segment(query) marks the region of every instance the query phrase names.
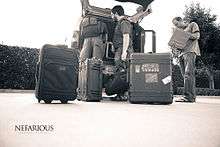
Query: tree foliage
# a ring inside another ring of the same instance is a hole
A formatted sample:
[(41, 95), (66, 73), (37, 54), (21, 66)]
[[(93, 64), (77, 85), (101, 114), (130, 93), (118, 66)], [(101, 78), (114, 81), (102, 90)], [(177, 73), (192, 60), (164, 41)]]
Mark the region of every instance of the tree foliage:
[(0, 89), (34, 89), (35, 87), (35, 71), (36, 63), (38, 59), (39, 50), (30, 48), (20, 47), (1, 45), (0, 46)]
[(199, 44), (201, 52), (201, 57), (198, 57), (197, 63), (197, 67), (203, 69), (205, 68), (211, 71), (218, 69), (220, 69), (220, 25), (216, 22), (217, 18), (217, 15), (211, 14), (211, 9), (202, 8), (199, 3), (193, 4), (195, 3), (191, 3), (190, 5), (186, 7), (184, 14), (184, 19), (190, 21), (190, 22), (194, 21), (195, 22), (199, 25), (200, 29), (200, 37)]

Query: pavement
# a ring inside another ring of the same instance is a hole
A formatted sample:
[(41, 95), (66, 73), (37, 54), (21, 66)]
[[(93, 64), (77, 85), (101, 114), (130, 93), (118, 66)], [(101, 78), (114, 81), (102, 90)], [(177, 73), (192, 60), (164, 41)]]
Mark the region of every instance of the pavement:
[(51, 104), (38, 103), (33, 93), (0, 93), (0, 147), (220, 147), (220, 97), (198, 97), (196, 103), (174, 103), (170, 105), (129, 104), (128, 102), (115, 102), (106, 100), (99, 102), (83, 102), (75, 100), (67, 104), (60, 104), (59, 100)]

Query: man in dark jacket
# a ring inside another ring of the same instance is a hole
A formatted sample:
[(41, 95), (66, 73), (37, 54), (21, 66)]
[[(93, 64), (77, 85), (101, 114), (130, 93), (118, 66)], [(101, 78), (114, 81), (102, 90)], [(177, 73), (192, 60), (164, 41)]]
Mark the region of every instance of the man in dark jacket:
[[(113, 7), (112, 12), (112, 18), (117, 22), (114, 33), (113, 38), (113, 43), (115, 50), (115, 55), (114, 60), (115, 58), (116, 72), (118, 72), (114, 75), (116, 76), (113, 81), (118, 83), (118, 86), (124, 85), (124, 86), (119, 88), (117, 93), (118, 95), (117, 99), (120, 100), (126, 100), (127, 98), (124, 94), (128, 89), (128, 85), (126, 77), (126, 60), (130, 55), (133, 51), (132, 42), (132, 29), (133, 29), (131, 24), (128, 20), (127, 16), (125, 16), (124, 11), (124, 10), (121, 5), (116, 5), (118, 6)], [(116, 89), (115, 85), (114, 87), (111, 87)], [(115, 84), (114, 82), (113, 85)]]
[(116, 5), (118, 6), (113, 7), (112, 12), (112, 17), (117, 23), (114, 33), (113, 40), (113, 44), (116, 52), (115, 55), (115, 60), (116, 66), (120, 66), (119, 65), (121, 62), (121, 60), (125, 61), (128, 56), (129, 56), (132, 51), (133, 53), (132, 40), (132, 26), (130, 22), (128, 20), (124, 13), (124, 9), (120, 5)]

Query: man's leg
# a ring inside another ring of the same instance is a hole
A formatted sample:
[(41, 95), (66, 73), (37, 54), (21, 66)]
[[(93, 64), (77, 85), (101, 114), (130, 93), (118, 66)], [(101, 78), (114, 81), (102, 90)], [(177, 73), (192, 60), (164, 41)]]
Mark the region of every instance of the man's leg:
[(183, 55), (185, 66), (184, 83), (184, 90), (185, 98), (191, 101), (195, 101), (196, 96), (195, 87), (195, 64), (196, 54), (194, 53), (188, 53), (184, 55)]
[(84, 41), (82, 49), (80, 53), (80, 61), (82, 62), (88, 58), (91, 58), (92, 52), (91, 38), (86, 38)]
[[(183, 56), (179, 57), (179, 64), (178, 65), (180, 69), (181, 74), (183, 78), (183, 82), (184, 81), (185, 69), (185, 64)], [(185, 92), (185, 91), (184, 90), (184, 92)], [(185, 96), (185, 93), (184, 94)]]
[(118, 70), (122, 69), (124, 66), (123, 65), (123, 61), (121, 59), (122, 52), (122, 48), (117, 48), (117, 50), (116, 50), (114, 59), (116, 68)]
[(182, 55), (180, 58), (179, 56), (179, 65), (182, 77), (184, 78), (185, 72), (185, 65), (184, 60)]
[[(120, 48), (117, 48), (115, 54), (115, 64), (117, 72), (122, 72), (123, 69), (125, 73), (126, 68), (125, 70), (126, 66), (125, 63), (121, 60), (122, 50), (124, 49)], [(125, 92), (118, 91), (118, 93), (116, 99), (117, 100), (121, 101), (125, 101), (129, 98), (125, 95)], [(127, 81), (127, 77), (124, 78), (126, 79), (120, 79), (123, 80)]]
[(94, 57), (101, 60), (103, 59), (104, 51), (105, 50), (103, 41), (102, 41), (101, 37), (93, 37), (92, 44), (93, 42), (93, 54), (92, 52), (93, 57)]

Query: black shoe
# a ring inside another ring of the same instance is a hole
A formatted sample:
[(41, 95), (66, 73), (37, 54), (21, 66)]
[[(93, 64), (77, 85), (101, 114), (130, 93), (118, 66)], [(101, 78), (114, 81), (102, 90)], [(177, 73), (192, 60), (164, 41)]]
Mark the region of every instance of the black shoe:
[(189, 99), (189, 101), (193, 103), (196, 102), (196, 99)]
[(127, 101), (128, 99), (128, 97), (124, 95), (117, 95), (117, 96), (110, 99), (113, 101)]
[(174, 101), (176, 102), (180, 102), (193, 103), (195, 102), (195, 99), (189, 99), (184, 97), (182, 98), (181, 98), (177, 100)]
[(129, 98), (125, 95), (121, 95), (123, 96), (120, 96), (120, 100), (123, 101), (127, 101), (128, 99)]

